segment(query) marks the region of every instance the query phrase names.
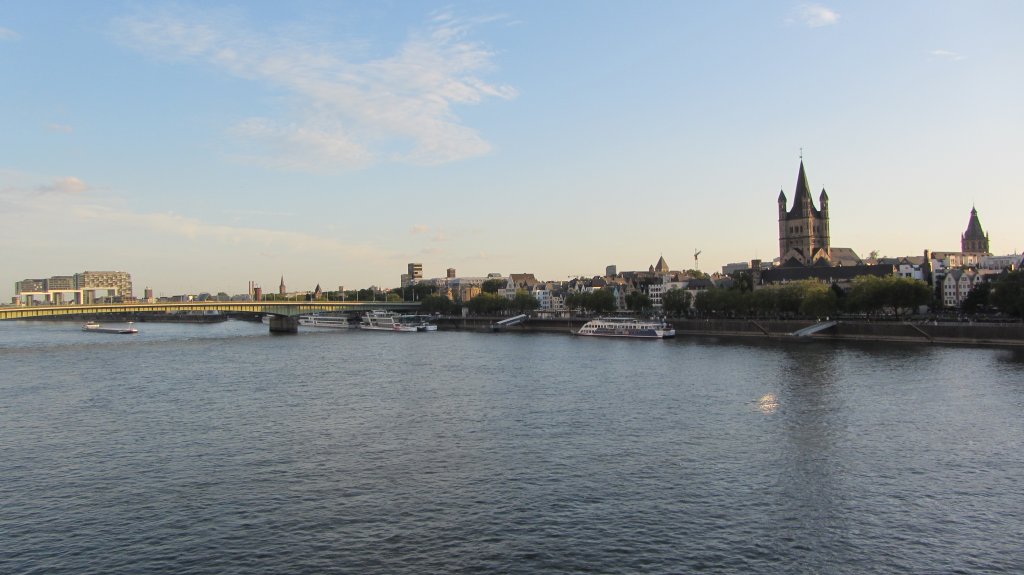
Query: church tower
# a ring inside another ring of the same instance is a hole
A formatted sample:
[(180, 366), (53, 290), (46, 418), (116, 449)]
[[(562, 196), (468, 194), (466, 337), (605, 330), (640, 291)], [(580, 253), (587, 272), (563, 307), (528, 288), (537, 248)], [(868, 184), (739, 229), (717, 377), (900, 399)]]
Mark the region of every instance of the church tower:
[(801, 159), (795, 193), (792, 206), (787, 212), (787, 197), (781, 189), (778, 199), (779, 231), (779, 251), (783, 266), (787, 260), (793, 259), (805, 265), (811, 265), (816, 260), (823, 257), (828, 261), (830, 250), (828, 200), (828, 196), (823, 188), (819, 198), (820, 210), (815, 207), (811, 194), (802, 159)]
[(286, 288), (284, 280), (282, 274), (279, 289), (279, 295), (286, 295)]
[(970, 218), (967, 228), (961, 238), (961, 251), (965, 254), (976, 255), (980, 256), (985, 255), (991, 255), (989, 248), (989, 237), (983, 230), (978, 217), (976, 209), (972, 206)]

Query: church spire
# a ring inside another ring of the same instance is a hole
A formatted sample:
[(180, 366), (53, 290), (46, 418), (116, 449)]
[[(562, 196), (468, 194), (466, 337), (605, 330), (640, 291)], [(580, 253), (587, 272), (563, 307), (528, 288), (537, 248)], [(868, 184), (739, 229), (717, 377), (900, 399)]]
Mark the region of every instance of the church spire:
[(810, 188), (805, 171), (804, 164), (801, 158), (798, 177), (794, 201), (800, 201), (805, 197), (809, 199), (811, 198)]
[(985, 254), (989, 254), (989, 237), (984, 231), (981, 225), (976, 208), (972, 206), (968, 227), (961, 238), (961, 251), (965, 253)]

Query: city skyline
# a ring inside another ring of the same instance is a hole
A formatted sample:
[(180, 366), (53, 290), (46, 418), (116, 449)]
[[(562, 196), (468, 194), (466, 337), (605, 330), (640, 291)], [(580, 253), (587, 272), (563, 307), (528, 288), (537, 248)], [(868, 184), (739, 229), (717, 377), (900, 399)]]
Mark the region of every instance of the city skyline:
[(699, 249), (701, 270), (713, 273), (727, 263), (777, 257), (776, 196), (792, 196), (802, 155), (813, 195), (828, 190), (833, 244), (888, 256), (921, 255), (924, 249), (955, 251), (975, 206), (996, 254), (1019, 253), (1024, 246), (1016, 220), (1024, 205), (1020, 170), (1022, 77), (1018, 70), (1024, 44), (1015, 28), (1024, 6), (1009, 2), (953, 3), (746, 2), (703, 4), (661, 2), (632, 6), (606, 2), (306, 3), (45, 4), (13, 1), (0, 16), (0, 64), (8, 89), (0, 93), (6, 136), (0, 149), (1, 298), (10, 302), (16, 281), (80, 270), (122, 270), (131, 273), (137, 291), (153, 286), (157, 296), (200, 291), (242, 293), (250, 280), (271, 288), (283, 274), (290, 289), (394, 287), (408, 262), (422, 262), (425, 276), (531, 273), (545, 279), (600, 275), (608, 264), (623, 270), (645, 269), (663, 255), (675, 270), (690, 268)]

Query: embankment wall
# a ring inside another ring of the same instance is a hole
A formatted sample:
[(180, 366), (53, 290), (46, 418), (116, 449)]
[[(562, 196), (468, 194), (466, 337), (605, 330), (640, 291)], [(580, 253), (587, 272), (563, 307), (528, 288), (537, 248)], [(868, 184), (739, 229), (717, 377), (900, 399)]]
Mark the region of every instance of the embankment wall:
[[(978, 345), (1003, 345), (1024, 346), (1024, 323), (951, 323), (884, 321), (840, 321), (837, 325), (808, 337), (814, 339), (888, 341)], [(789, 338), (793, 332), (814, 325), (815, 321), (724, 319), (676, 319), (671, 321), (677, 332), (677, 336), (696, 335)], [(555, 319), (533, 318), (522, 324), (502, 329), (506, 332), (552, 332), (569, 333), (580, 328), (589, 318)], [(494, 322), (501, 318), (455, 318), (440, 318), (438, 323), (443, 330), (490, 331)]]

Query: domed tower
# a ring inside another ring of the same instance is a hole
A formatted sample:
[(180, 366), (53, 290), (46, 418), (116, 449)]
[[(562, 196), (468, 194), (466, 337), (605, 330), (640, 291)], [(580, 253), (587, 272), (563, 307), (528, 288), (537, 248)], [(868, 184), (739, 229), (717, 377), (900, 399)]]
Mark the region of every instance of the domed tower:
[(979, 255), (991, 255), (989, 248), (989, 237), (983, 230), (978, 217), (976, 208), (972, 206), (972, 208), (968, 226), (961, 238), (961, 250), (964, 254)]
[(811, 265), (816, 254), (822, 251), (827, 255), (830, 248), (828, 213), (828, 196), (823, 188), (819, 197), (821, 210), (817, 209), (814, 204), (802, 159), (801, 159), (792, 209), (786, 211), (787, 198), (781, 190), (778, 198), (780, 259), (795, 258), (805, 265)]

